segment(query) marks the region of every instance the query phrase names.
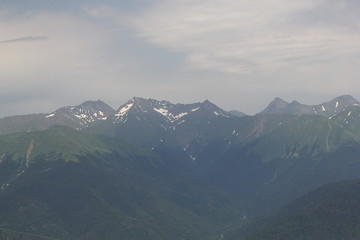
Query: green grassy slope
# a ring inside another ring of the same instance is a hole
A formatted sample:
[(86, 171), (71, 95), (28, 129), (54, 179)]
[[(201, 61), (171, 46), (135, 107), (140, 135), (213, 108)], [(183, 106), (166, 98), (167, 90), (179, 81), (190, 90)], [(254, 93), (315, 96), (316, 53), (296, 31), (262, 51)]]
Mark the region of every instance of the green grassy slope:
[(222, 231), (243, 215), (243, 209), (241, 201), (238, 197), (223, 190), (206, 185), (183, 174), (184, 169), (170, 159), (130, 145), (119, 140), (80, 132), (64, 127), (57, 126), (46, 131), (2, 136), (0, 140), (0, 149), (3, 157), (0, 163), (0, 179), (2, 186), (0, 197), (0, 227), (67, 239), (93, 240), (100, 239), (156, 240), (175, 239), (216, 239)]

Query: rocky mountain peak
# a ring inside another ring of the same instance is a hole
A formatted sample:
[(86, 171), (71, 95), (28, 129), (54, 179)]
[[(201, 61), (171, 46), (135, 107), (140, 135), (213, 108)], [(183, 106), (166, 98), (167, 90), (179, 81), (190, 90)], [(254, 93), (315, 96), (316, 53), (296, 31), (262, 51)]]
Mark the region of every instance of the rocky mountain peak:
[(127, 117), (130, 113), (135, 115), (144, 114), (148, 114), (159, 117), (166, 121), (171, 123), (177, 121), (181, 118), (185, 116), (198, 110), (201, 110), (205, 112), (212, 113), (216, 115), (220, 115), (228, 117), (231, 115), (214, 104), (207, 100), (201, 103), (185, 104), (174, 104), (168, 101), (164, 100), (160, 101), (153, 99), (146, 99), (142, 98), (134, 97), (126, 103), (121, 106), (116, 112), (113, 117), (113, 122), (116, 123), (126, 122)]
[(280, 114), (284, 113), (284, 110), (288, 107), (289, 103), (278, 97), (277, 97), (272, 101), (271, 101), (269, 105), (260, 113), (265, 114)]
[(208, 100), (206, 100), (200, 104), (199, 105), (200, 109), (207, 112), (214, 114), (218, 116), (222, 116), (229, 117), (232, 115), (230, 114), (219, 107), (213, 103)]
[(289, 103), (285, 101), (280, 98), (276, 98), (269, 104), (267, 108), (262, 111), (261, 114), (288, 114), (293, 115), (300, 114), (315, 115), (328, 116), (332, 116), (337, 113), (345, 109), (346, 107), (359, 104), (359, 103), (356, 99), (349, 95), (344, 95), (335, 98), (331, 101), (316, 105), (310, 105), (302, 104), (296, 101)]
[(342, 108), (342, 109), (348, 106), (355, 105), (359, 104), (359, 101), (358, 101), (350, 95), (343, 95), (338, 97), (337, 97), (332, 100), (328, 102), (323, 104), (324, 105), (332, 105), (336, 107), (337, 108)]
[(69, 106), (63, 107), (51, 113), (46, 115), (45, 118), (57, 124), (61, 124), (73, 126), (74, 128), (79, 129), (87, 127), (89, 123), (101, 120), (105, 120), (114, 113), (114, 109), (113, 109), (108, 105), (100, 100), (95, 101), (86, 101), (80, 105), (74, 106)]

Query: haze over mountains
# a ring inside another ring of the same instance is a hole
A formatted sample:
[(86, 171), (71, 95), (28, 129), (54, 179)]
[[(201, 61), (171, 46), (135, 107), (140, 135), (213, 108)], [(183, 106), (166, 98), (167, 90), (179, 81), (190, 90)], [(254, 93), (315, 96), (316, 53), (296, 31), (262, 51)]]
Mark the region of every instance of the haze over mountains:
[(344, 95), (336, 98), (328, 102), (316, 105), (308, 105), (302, 104), (296, 101), (289, 103), (285, 101), (280, 98), (276, 98), (270, 103), (268, 107), (261, 112), (263, 114), (312, 114), (324, 116), (331, 116), (341, 111), (345, 108), (352, 105), (357, 105), (360, 103), (350, 95)]
[(209, 101), (190, 104), (174, 104), (170, 102), (134, 97), (115, 110), (102, 101), (88, 101), (76, 106), (63, 107), (51, 113), (8, 117), (0, 119), (0, 184), (2, 191), (0, 195), (0, 204), (3, 208), (0, 220), (0, 227), (15, 228), (19, 230), (72, 239), (138, 239), (242, 239), (256, 230), (254, 222), (259, 217), (276, 211), (303, 194), (324, 184), (352, 178), (360, 178), (360, 103), (350, 96), (340, 96), (328, 102), (312, 106), (305, 105), (295, 102), (289, 103), (277, 98), (263, 111), (256, 115), (239, 117), (234, 114), (223, 110)]
[[(152, 99), (146, 99), (135, 97), (115, 110), (101, 100), (93, 101), (88, 101), (76, 106), (68, 106), (60, 108), (51, 113), (45, 114), (36, 114), (13, 116), (4, 117), (0, 119), (0, 133), (4, 134), (21, 131), (29, 131), (46, 129), (53, 125), (66, 125), (79, 130), (86, 128), (92, 123), (101, 120), (108, 120), (108, 118), (112, 118), (114, 122), (121, 122), (130, 110), (130, 114), (135, 111), (147, 113), (148, 111), (153, 113), (155, 111), (173, 122), (189, 114), (189, 111), (195, 111), (202, 103), (186, 104), (174, 104), (167, 101), (160, 101)], [(349, 95), (342, 95), (330, 101), (316, 105), (308, 105), (302, 104), (296, 101), (289, 103), (277, 97), (262, 111), (258, 114), (273, 114), (292, 115), (303, 114), (310, 115), (331, 116), (344, 110), (346, 107), (360, 104), (356, 99)], [(219, 108), (212, 103), (206, 100), (202, 104), (211, 104), (221, 112), (235, 116), (240, 117), (248, 115), (237, 110), (232, 110), (227, 112)]]

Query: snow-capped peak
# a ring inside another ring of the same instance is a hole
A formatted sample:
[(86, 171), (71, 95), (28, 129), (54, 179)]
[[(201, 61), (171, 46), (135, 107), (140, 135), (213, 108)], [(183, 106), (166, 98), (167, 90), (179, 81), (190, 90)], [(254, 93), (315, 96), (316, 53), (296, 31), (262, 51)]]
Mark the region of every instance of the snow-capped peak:
[(160, 101), (153, 99), (146, 99), (142, 98), (134, 97), (126, 103), (119, 108), (112, 117), (113, 123), (122, 123), (126, 122), (129, 117), (130, 112), (135, 114), (138, 118), (134, 117), (137, 119), (139, 118), (139, 114), (147, 113), (148, 114), (153, 114), (154, 117), (157, 116), (157, 118), (162, 119), (170, 123), (182, 122), (184, 117), (201, 109), (206, 112), (218, 116), (230, 117), (229, 114), (207, 100), (201, 103), (185, 104), (174, 104), (168, 101)]
[(106, 120), (108, 116), (110, 116), (114, 111), (112, 108), (100, 100), (96, 101), (87, 101), (79, 105), (75, 106), (69, 106), (63, 107), (47, 115), (44, 117), (59, 124), (61, 124), (66, 121), (71, 121), (75, 125), (77, 125), (77, 129), (87, 127), (89, 123), (101, 120)]

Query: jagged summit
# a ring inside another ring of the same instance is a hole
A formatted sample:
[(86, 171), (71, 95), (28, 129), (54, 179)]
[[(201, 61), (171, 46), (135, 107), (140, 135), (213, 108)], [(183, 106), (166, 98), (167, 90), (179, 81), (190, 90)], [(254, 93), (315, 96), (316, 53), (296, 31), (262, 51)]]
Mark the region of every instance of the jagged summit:
[(344, 95), (337, 97), (332, 100), (328, 102), (322, 103), (321, 105), (332, 108), (333, 109), (343, 110), (344, 108), (348, 106), (355, 105), (359, 104), (359, 101), (358, 101), (350, 95)]
[(217, 116), (229, 117), (232, 115), (225, 111), (213, 103), (208, 100), (205, 100), (205, 101), (198, 105), (201, 107), (199, 108), (206, 112), (211, 113)]
[(113, 109), (108, 105), (100, 100), (95, 101), (86, 101), (80, 105), (74, 106), (69, 106), (63, 107), (47, 115), (44, 117), (60, 124), (65, 121), (69, 121), (74, 122), (66, 125), (74, 125), (78, 129), (82, 128), (87, 127), (89, 123), (101, 120), (106, 120), (110, 115), (114, 113), (114, 109)]
[(337, 97), (331, 101), (335, 101), (344, 102), (350, 104), (357, 104), (360, 102), (353, 97), (354, 96), (348, 95), (343, 95), (338, 97)]
[(204, 101), (200, 104), (204, 107), (209, 109), (218, 108), (216, 105), (208, 100), (206, 100)]
[(280, 97), (276, 97), (275, 99), (274, 97), (273, 103), (278, 104), (287, 103), (289, 102), (287, 102), (281, 98)]
[(289, 103), (285, 101), (280, 98), (275, 98), (260, 114), (288, 114), (292, 115), (303, 114), (315, 115), (328, 116), (332, 116), (337, 113), (345, 109), (346, 107), (360, 104), (357, 100), (350, 95), (344, 95), (337, 97), (332, 100), (331, 101), (316, 105), (308, 105), (302, 104), (296, 101)]
[(272, 101), (271, 101), (269, 105), (260, 113), (265, 114), (283, 114), (286, 110), (287, 106), (288, 108), (289, 103), (278, 97), (277, 97)]
[(227, 112), (221, 109), (214, 104), (207, 100), (201, 103), (183, 104), (178, 103), (174, 104), (168, 101), (163, 100), (161, 101), (153, 99), (148, 99), (133, 97), (133, 98), (118, 108), (118, 109), (112, 117), (113, 122), (116, 123), (126, 122), (129, 115), (134, 114), (142, 114), (146, 113), (155, 115), (164, 119), (169, 122), (176, 122), (181, 118), (189, 114), (199, 110), (210, 112), (216, 115), (229, 116)]

